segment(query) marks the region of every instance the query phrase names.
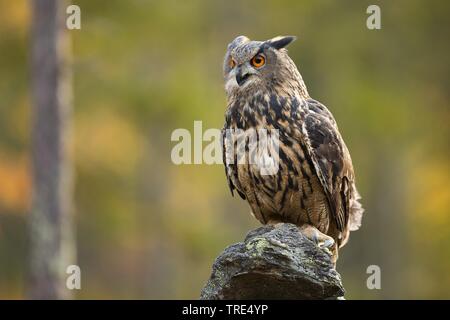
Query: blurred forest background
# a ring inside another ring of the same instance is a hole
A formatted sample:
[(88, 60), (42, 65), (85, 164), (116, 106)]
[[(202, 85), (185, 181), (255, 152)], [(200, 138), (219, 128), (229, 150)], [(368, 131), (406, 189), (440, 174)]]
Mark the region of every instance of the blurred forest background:
[[(449, 163), (450, 78), (449, 61), (450, 1), (296, 1), (173, 1), (103, 1), (81, 0), (72, 2), (81, 7), (81, 30), (69, 31), (73, 45), (74, 107), (75, 216), (78, 264), (82, 273), (82, 290), (76, 292), (76, 298), (196, 299), (209, 275), (214, 258), (228, 245), (243, 239), (247, 231), (258, 226), (244, 201), (230, 197), (222, 165), (174, 165), (171, 161), (171, 132), (178, 127), (193, 130), (193, 120), (203, 120), (203, 128), (221, 128), (226, 104), (222, 80), (222, 61), (228, 42), (242, 34), (261, 41), (277, 35), (296, 35), (299, 39), (288, 48), (313, 97), (328, 106), (335, 116), (352, 156), (366, 212), (361, 230), (352, 233), (349, 244), (341, 251), (338, 265), (349, 299), (410, 298), (450, 298), (450, 188)], [(27, 273), (30, 251), (26, 225), (30, 209), (30, 117), (30, 1), (0, 0), (0, 298), (23, 298), (27, 296)], [(368, 30), (366, 9), (371, 3), (381, 6), (382, 30)], [(382, 290), (368, 290), (366, 268), (371, 264), (380, 265)]]

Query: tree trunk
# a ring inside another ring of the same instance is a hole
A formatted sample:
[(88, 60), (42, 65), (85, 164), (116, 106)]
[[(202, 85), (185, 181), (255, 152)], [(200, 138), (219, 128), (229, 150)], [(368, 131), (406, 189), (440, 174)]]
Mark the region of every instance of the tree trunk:
[(33, 0), (32, 4), (31, 61), (32, 101), (32, 206), (29, 226), (30, 236), (30, 276), (29, 299), (59, 299), (70, 298), (70, 291), (65, 287), (66, 270), (67, 266), (74, 263), (74, 248), (72, 224), (72, 193), (71, 128), (72, 98), (69, 62), (69, 41), (65, 25), (65, 1), (53, 0)]

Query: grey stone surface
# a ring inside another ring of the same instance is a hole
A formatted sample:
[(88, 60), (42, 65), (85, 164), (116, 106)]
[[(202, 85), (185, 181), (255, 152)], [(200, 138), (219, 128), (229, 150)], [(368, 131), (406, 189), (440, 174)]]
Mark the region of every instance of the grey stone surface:
[(229, 246), (219, 255), (213, 265), (211, 276), (201, 293), (200, 299), (335, 299), (344, 295), (344, 290), (340, 276), (334, 268), (329, 255), (314, 243), (301, 234), (295, 224), (281, 223), (275, 226), (264, 226), (249, 232), (244, 241)]

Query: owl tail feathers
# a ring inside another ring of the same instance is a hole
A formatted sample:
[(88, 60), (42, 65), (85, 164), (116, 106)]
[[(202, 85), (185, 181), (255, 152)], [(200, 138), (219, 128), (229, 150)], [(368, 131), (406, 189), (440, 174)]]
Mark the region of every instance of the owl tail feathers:
[(354, 191), (353, 193), (353, 197), (350, 201), (349, 227), (350, 231), (354, 231), (359, 229), (361, 225), (362, 216), (364, 211), (364, 209), (359, 201), (361, 197), (355, 186), (353, 186)]

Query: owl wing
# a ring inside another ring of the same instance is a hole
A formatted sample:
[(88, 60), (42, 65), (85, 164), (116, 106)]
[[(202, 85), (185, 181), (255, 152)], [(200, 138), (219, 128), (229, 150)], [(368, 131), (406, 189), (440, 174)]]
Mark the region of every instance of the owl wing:
[[(237, 175), (237, 160), (235, 154), (231, 152), (234, 146), (230, 145), (232, 142), (231, 138), (227, 136), (225, 127), (224, 129), (223, 127), (221, 136), (222, 140), (222, 153), (223, 163), (225, 168), (225, 172), (227, 179), (228, 185), (231, 192), (232, 196), (234, 196), (234, 190), (236, 190), (242, 199), (246, 199), (245, 195), (239, 188), (239, 186), (236, 187), (232, 181), (235, 180), (238, 184)], [(230, 155), (232, 155), (234, 161), (230, 164)], [(227, 154), (229, 155), (227, 158)], [(234, 179), (233, 178), (234, 175)]]
[(349, 219), (350, 211), (350, 201), (354, 177), (352, 164), (350, 156), (346, 146), (339, 132), (335, 121), (332, 115), (325, 106), (319, 102), (308, 98), (302, 125), (302, 129), (306, 146), (314, 169), (318, 177), (326, 195), (330, 209), (332, 218), (335, 222), (338, 230), (342, 232), (346, 231)]

